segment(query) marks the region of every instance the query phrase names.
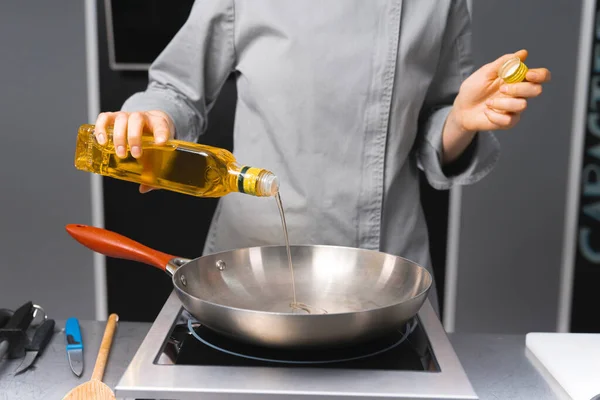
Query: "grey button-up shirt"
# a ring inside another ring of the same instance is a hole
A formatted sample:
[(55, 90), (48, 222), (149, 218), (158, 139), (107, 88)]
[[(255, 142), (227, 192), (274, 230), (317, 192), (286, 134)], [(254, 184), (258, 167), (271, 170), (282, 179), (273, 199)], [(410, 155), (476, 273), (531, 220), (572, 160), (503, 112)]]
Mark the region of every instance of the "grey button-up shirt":
[[(431, 270), (427, 229), (420, 202), (418, 168), (422, 169), (432, 187), (439, 189), (476, 182), (491, 170), (499, 154), (499, 144), (490, 132), (480, 132), (460, 162), (462, 167), (450, 173), (441, 165), (443, 125), (462, 81), (472, 72), (470, 49), (470, 19), (465, 0), (197, 0), (185, 25), (150, 67), (148, 89), (129, 98), (123, 106), (124, 111), (162, 110), (172, 117), (179, 140), (200, 141), (211, 107), (227, 77), (236, 71), (238, 95), (234, 136), (234, 153), (241, 164), (267, 168), (279, 176), (291, 244), (329, 244), (374, 249), (408, 258)], [(221, 198), (205, 246), (205, 253), (243, 247), (284, 243), (280, 219), (275, 200), (234, 193)], [(437, 306), (435, 287), (430, 300)]]

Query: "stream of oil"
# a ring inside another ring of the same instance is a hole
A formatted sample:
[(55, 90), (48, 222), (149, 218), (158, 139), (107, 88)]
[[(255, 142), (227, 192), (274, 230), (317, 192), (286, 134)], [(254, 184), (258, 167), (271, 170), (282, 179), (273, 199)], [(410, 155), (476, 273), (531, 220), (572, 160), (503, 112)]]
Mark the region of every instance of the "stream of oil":
[(294, 272), (293, 267), (289, 242), (288, 232), (286, 223), (284, 210), (280, 195), (278, 192), (276, 196), (276, 201), (279, 209), (285, 241), (287, 253), (289, 269), (290, 271), (292, 285), (293, 301), (290, 306), (293, 310), (297, 310), (300, 308), (297, 302), (296, 293)]
[(287, 227), (284, 210), (280, 194), (278, 192), (276, 196), (276, 201), (279, 209), (285, 241), (287, 253), (289, 269), (291, 278), (293, 299), (292, 303), (290, 303), (290, 307), (293, 312), (302, 312), (310, 314), (325, 314), (328, 312), (323, 309), (318, 309), (297, 301), (296, 292), (294, 271), (291, 254), (291, 249), (289, 244), (289, 240)]

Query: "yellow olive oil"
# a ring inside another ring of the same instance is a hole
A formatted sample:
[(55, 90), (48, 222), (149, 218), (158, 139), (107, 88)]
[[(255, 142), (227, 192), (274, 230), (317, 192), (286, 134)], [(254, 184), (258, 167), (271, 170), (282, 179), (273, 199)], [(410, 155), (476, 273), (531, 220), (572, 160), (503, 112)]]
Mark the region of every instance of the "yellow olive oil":
[(142, 138), (142, 156), (136, 159), (128, 151), (126, 158), (119, 158), (116, 154), (112, 136), (112, 126), (106, 129), (107, 141), (104, 145), (99, 144), (94, 135), (94, 125), (84, 124), (78, 130), (75, 157), (75, 167), (80, 170), (118, 179), (199, 197), (220, 197), (234, 192), (263, 197), (275, 196), (279, 190), (278, 178), (271, 172), (265, 169), (239, 165), (232, 153), (224, 149), (176, 140), (170, 140), (163, 144), (155, 144), (152, 134), (144, 134)]

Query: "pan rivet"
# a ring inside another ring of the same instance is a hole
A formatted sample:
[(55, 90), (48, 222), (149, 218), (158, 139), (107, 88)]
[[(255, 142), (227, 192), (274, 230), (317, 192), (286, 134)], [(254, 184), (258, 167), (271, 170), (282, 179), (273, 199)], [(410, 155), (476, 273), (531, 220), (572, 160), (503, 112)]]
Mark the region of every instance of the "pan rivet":
[(187, 286), (187, 281), (184, 275), (181, 275), (180, 280), (183, 286)]
[(226, 263), (224, 261), (220, 260), (219, 259), (216, 263), (216, 267), (220, 270), (222, 271), (223, 270), (226, 268)]

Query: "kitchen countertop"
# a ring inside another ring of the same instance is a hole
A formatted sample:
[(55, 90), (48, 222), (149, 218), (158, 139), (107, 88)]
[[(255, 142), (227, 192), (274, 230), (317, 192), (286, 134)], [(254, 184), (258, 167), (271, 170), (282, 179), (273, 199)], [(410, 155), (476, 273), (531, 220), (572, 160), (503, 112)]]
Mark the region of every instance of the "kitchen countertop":
[[(81, 378), (74, 375), (70, 368), (65, 349), (66, 343), (64, 332), (65, 321), (56, 320), (55, 333), (45, 350), (28, 370), (18, 375), (13, 375), (21, 360), (0, 360), (0, 400), (56, 400), (61, 399), (73, 388), (90, 380), (106, 324), (105, 322), (79, 320), (84, 348), (84, 370)], [(119, 321), (117, 326), (103, 380), (113, 390), (123, 374), (149, 329), (152, 324)]]
[[(547, 400), (562, 399), (555, 393), (525, 355), (525, 335), (457, 334), (450, 334), (449, 337), (477, 394), (481, 400), (497, 399), (528, 400), (534, 399)], [(15, 377), (14, 372), (21, 360), (0, 360), (0, 400), (22, 400), (61, 399), (69, 390), (90, 379), (97, 353), (104, 331), (105, 323), (96, 321), (80, 321), (84, 345), (84, 372), (81, 378), (76, 377), (71, 371), (66, 357), (64, 333), (60, 331), (64, 326), (64, 321), (56, 321), (56, 333), (47, 348), (30, 369)], [(120, 321), (116, 333), (103, 380), (107, 385), (114, 389), (152, 324)]]

